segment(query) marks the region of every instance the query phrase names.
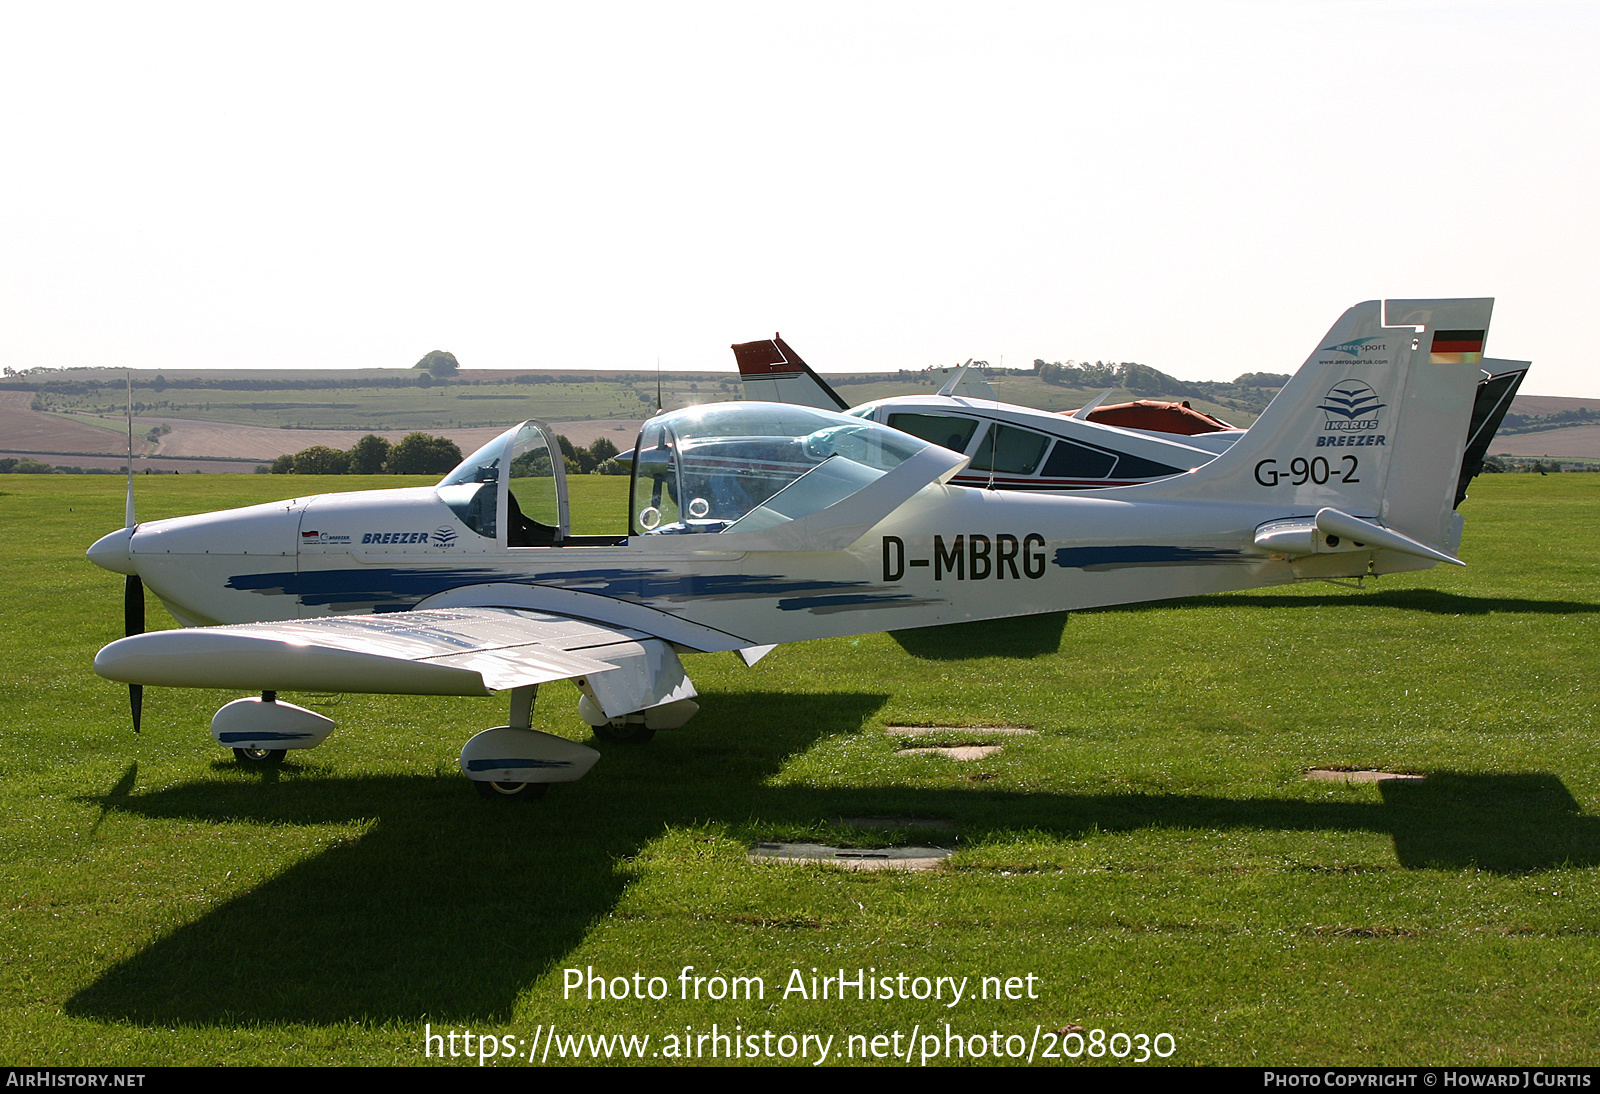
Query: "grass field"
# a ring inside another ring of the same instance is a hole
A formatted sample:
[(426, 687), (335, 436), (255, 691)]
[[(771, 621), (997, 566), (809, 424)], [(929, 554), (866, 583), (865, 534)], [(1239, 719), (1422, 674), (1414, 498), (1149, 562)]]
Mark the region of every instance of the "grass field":
[[(425, 1031), (497, 1035), (522, 1056), (554, 1025), (560, 1034), (650, 1036), (647, 1054), (710, 1031), (832, 1036), (830, 1064), (877, 1035), (979, 1035), (1002, 1052), (1054, 1029), (1171, 1036), (1173, 1064), (1592, 1064), (1600, 1037), (1594, 970), (1600, 963), (1600, 753), (1595, 744), (1600, 580), (1585, 548), (1600, 535), (1600, 476), (1497, 475), (1479, 479), (1466, 505), (1465, 569), (1394, 577), (1361, 592), (1326, 585), (783, 647), (749, 670), (729, 654), (686, 657), (704, 708), (693, 723), (639, 747), (604, 743), (594, 772), (537, 803), (480, 801), (455, 769), (460, 743), (506, 716), (500, 700), (291, 696), (341, 723), (326, 745), (267, 775), (240, 770), (206, 733), (221, 693), (148, 690), (142, 736), (129, 732), (125, 691), (91, 674), (94, 650), (120, 634), (121, 580), (84, 562), (83, 548), (122, 522), (121, 483), (76, 477), (0, 476), (0, 518), (12, 531), (4, 581), (0, 850), (6, 929), (0, 937), (0, 1057), (8, 1064), (423, 1064)], [(891, 840), (957, 847), (939, 871), (891, 874), (749, 863), (752, 843), (780, 838), (860, 846), (883, 837), (840, 818), (913, 817)], [(972, 978), (963, 1002), (784, 997), (793, 970)], [(281, 479), (206, 475), (141, 479), (140, 516), (146, 519), (282, 497)], [(977, 762), (900, 754), (884, 725), (1025, 726), (1038, 731)], [(566, 968), (663, 980), (663, 1000), (562, 998)], [(680, 1000), (680, 969), (763, 978), (762, 1001)], [(625, 481), (576, 479), (578, 530), (616, 530)], [(587, 741), (570, 685), (541, 694), (536, 726)], [(1426, 780), (1352, 786), (1306, 780), (1307, 768), (1331, 766), (1426, 774)], [(984, 977), (1033, 977), (1034, 999), (973, 999)]]

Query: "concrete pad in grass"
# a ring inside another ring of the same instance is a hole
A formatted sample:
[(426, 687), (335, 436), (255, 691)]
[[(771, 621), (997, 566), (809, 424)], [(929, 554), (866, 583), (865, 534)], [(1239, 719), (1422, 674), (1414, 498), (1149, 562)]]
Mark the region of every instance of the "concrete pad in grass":
[(1361, 784), (1374, 783), (1386, 780), (1422, 780), (1425, 776), (1373, 770), (1346, 770), (1323, 768), (1316, 768), (1306, 771), (1306, 778), (1314, 780), (1340, 782), (1348, 784)]
[(937, 754), (952, 759), (966, 761), (981, 759), (1001, 751), (1002, 745), (959, 745), (953, 746), (905, 748), (898, 750), (899, 755)]
[(856, 871), (901, 870), (931, 870), (953, 853), (951, 849), (932, 847), (906, 847), (871, 849), (848, 849), (812, 844), (778, 843), (761, 843), (752, 848), (749, 858), (754, 863), (782, 863), (787, 864), (826, 863)]
[(885, 726), (885, 732), (891, 736), (902, 737), (914, 737), (938, 734), (957, 734), (965, 736), (1006, 736), (1037, 735), (1037, 731), (1029, 728), (1017, 726)]

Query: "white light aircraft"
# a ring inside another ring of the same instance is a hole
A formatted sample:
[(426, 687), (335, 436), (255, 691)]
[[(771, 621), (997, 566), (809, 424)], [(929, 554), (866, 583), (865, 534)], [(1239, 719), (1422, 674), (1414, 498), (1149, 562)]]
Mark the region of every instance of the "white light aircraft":
[(212, 735), (245, 762), (270, 763), (325, 740), (332, 721), (276, 698), (280, 690), (470, 695), (509, 692), (509, 723), (474, 735), (461, 750), (460, 767), (486, 796), (537, 797), (549, 783), (580, 779), (599, 756), (592, 748), (529, 728), (538, 685), (575, 679), (581, 716), (601, 738), (638, 739), (684, 724), (698, 708), (679, 651), (738, 651), (750, 665), (778, 643), (1162, 599), (1320, 579), (1362, 577), (1456, 563), (1463, 522), (1456, 509), (1527, 364), (1482, 360), (1491, 299), (1370, 301), (1347, 310), (1249, 432), (1206, 464), (1154, 482), (1061, 495), (954, 486), (971, 457), (869, 420), (796, 405), (742, 402), (688, 408), (648, 420), (635, 448), (628, 526), (611, 535), (570, 535), (560, 449), (545, 424), (526, 421), (475, 452), (436, 486), (323, 495), (138, 525), (134, 519), (90, 548), (91, 561), (128, 576), (130, 632), (142, 623), (142, 586), (149, 585), (183, 627), (119, 639), (98, 653), (95, 671), (132, 689), (153, 685), (260, 692), (224, 705), (212, 721)]

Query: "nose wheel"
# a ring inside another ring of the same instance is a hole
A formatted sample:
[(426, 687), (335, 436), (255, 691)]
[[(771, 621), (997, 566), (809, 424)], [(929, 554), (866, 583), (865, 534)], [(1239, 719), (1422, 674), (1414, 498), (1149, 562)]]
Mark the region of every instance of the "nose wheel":
[(254, 768), (274, 767), (280, 765), (286, 757), (286, 750), (280, 749), (234, 748), (233, 751), (236, 758), (242, 765)]
[(474, 785), (481, 797), (490, 800), (519, 799), (524, 800), (538, 800), (544, 797), (549, 784), (545, 783), (527, 783), (483, 781), (474, 781)]

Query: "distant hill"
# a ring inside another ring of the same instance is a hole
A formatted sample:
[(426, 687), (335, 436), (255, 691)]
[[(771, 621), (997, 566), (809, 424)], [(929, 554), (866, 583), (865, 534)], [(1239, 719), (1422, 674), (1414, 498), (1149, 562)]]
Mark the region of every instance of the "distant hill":
[[(656, 411), (658, 393), (665, 409), (740, 398), (741, 381), (735, 372), (608, 372), (589, 370), (525, 372), (466, 370), (444, 380), (414, 369), (381, 370), (136, 370), (131, 373), (135, 415), (296, 429), (462, 429), (514, 422), (528, 417), (592, 420), (639, 418)], [(1045, 366), (1044, 371), (985, 369), (984, 373), (1003, 400), (1046, 409), (1073, 409), (1112, 387), (1114, 400), (1147, 397), (1190, 399), (1196, 406), (1242, 425), (1252, 421), (1274, 393), (1272, 388), (1181, 381), (1142, 365)], [(31, 393), (31, 409), (85, 419), (123, 419), (128, 374), (118, 369), (43, 370), (0, 380), (0, 393)], [(825, 378), (852, 405), (892, 395), (935, 392), (944, 379), (942, 368), (883, 374), (831, 374)], [(1066, 382), (1095, 370), (1106, 372), (1097, 383)]]
[(1533, 457), (1600, 458), (1600, 399), (1518, 395), (1490, 447), (1492, 454)]
[[(444, 434), (468, 450), (506, 426), (533, 416), (557, 423), (579, 445), (603, 434), (628, 448), (640, 422), (656, 411), (658, 385), (665, 409), (740, 398), (738, 373), (571, 370), (526, 372), (469, 369), (442, 380), (420, 370), (132, 370), (137, 451), (174, 468), (227, 470), (319, 444), (346, 449), (368, 431), (396, 440), (411, 430)], [(126, 461), (125, 406), (128, 373), (120, 369), (39, 370), (0, 380), (0, 456), (29, 456), (55, 464), (109, 467)], [(983, 369), (1000, 400), (1048, 410), (1074, 410), (1111, 387), (1110, 402), (1149, 397), (1188, 400), (1195, 408), (1242, 427), (1250, 425), (1277, 391), (1254, 376), (1242, 384), (1183, 381), (1138, 364), (1041, 364), (1038, 370)], [(1519, 396), (1491, 451), (1518, 454), (1600, 458), (1600, 399)], [(853, 405), (896, 395), (933, 393), (943, 379), (943, 369), (825, 375), (843, 398)]]
[(1600, 399), (1573, 398), (1519, 394), (1513, 401), (1511, 413), (1527, 415), (1546, 415), (1582, 409), (1600, 412)]

